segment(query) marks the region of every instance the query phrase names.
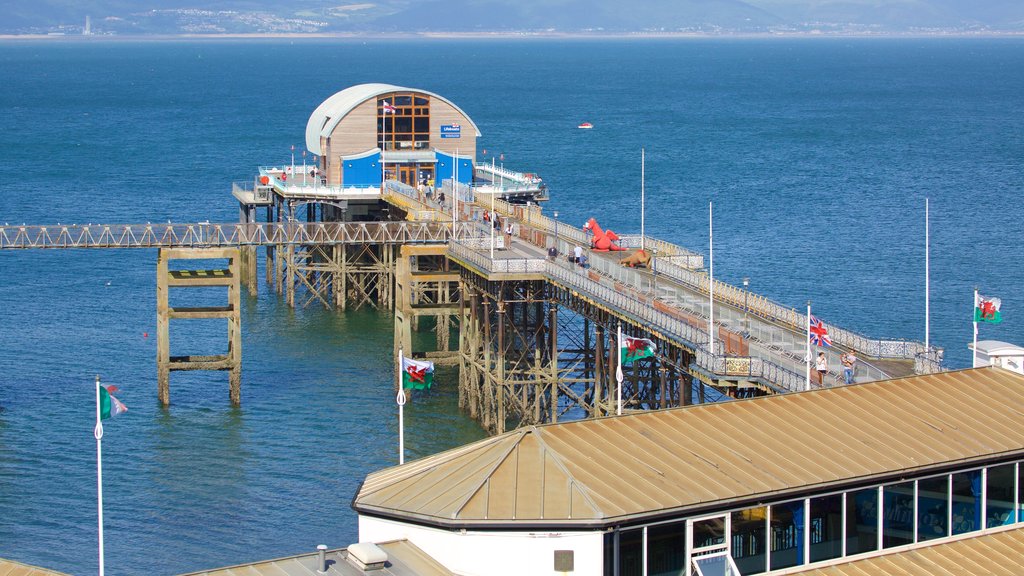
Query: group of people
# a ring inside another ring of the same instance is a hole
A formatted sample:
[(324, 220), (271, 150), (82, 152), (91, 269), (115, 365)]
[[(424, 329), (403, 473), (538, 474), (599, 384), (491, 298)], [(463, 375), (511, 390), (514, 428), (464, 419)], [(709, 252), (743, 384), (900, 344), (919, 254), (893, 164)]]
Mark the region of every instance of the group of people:
[(511, 247), (513, 235), (516, 233), (516, 228), (512, 218), (505, 218), (505, 224), (502, 228), (501, 219), (497, 214), (491, 214), (490, 212), (485, 210), (482, 217), (483, 221), (492, 226), (495, 231), (503, 232), (505, 237), (504, 248), (507, 249)]
[[(840, 357), (840, 362), (843, 367), (843, 373), (845, 384), (852, 384), (854, 381), (855, 367), (858, 360), (853, 350), (843, 353)], [(824, 351), (819, 352), (815, 362), (815, 366), (817, 373), (819, 386), (823, 385), (825, 375), (828, 371), (828, 361)]]

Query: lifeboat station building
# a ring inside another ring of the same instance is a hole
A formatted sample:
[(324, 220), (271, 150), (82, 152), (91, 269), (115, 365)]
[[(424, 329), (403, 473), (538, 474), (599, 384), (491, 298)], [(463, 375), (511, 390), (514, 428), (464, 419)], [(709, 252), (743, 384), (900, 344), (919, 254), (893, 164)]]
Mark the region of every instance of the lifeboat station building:
[(475, 194), (489, 194), (519, 204), (546, 200), (546, 186), (535, 174), (518, 172), (492, 162), (477, 163), (477, 144), (481, 134), (475, 122), (458, 106), (442, 96), (428, 91), (373, 82), (349, 87), (327, 98), (310, 114), (305, 131), (305, 151), (292, 151), (291, 163), (281, 165), (260, 166), (253, 188), (242, 182), (233, 186), (233, 193), (248, 213), (247, 221), (254, 221), (256, 207), (318, 203), (337, 208), (325, 220), (379, 220), (384, 187), (392, 187), (401, 194), (422, 196), (424, 191), (445, 191), (449, 196), (457, 181), (461, 195), (471, 198), (469, 188)]
[(998, 367), (986, 367), (773, 396), (525, 428), (368, 475), (351, 505), (359, 514), (359, 538), (366, 542), (406, 539), (456, 574), (629, 576), (774, 574), (843, 575), (1022, 574), (1024, 557), (1024, 376)]

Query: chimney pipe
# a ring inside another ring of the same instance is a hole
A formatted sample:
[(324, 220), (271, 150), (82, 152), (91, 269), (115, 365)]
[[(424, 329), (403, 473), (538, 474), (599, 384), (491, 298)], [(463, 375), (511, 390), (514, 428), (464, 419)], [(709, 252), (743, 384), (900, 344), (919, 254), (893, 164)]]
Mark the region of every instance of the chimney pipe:
[(327, 572), (326, 555), (327, 546), (323, 544), (317, 545), (318, 554), (318, 558), (317, 571), (322, 574)]

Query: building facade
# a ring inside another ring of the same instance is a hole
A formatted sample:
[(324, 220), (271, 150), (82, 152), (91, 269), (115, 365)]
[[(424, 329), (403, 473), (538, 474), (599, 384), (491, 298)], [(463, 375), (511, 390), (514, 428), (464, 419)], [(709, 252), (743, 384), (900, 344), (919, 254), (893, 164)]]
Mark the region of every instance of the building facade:
[[(569, 574), (615, 576), (742, 574), (795, 574), (881, 557), (903, 560), (966, 540), (1014, 532), (1002, 545), (1019, 548), (1024, 521), (1024, 376), (993, 367), (934, 374), (784, 395), (526, 428), (370, 475), (352, 504), (359, 515), (360, 539), (408, 538), (457, 574)], [(956, 570), (962, 574), (990, 574), (1007, 562), (998, 558), (974, 571)], [(934, 573), (926, 565), (912, 574)]]
[(454, 178), (463, 183), (472, 182), (477, 140), (481, 135), (472, 119), (456, 105), (443, 97), (427, 91), (384, 84), (363, 84), (347, 88), (331, 96), (317, 107), (310, 117), (306, 129), (306, 148), (315, 157), (318, 168), (326, 185), (343, 188), (380, 186), (382, 179), (396, 179), (411, 186), (432, 181), (439, 186), (441, 182)]

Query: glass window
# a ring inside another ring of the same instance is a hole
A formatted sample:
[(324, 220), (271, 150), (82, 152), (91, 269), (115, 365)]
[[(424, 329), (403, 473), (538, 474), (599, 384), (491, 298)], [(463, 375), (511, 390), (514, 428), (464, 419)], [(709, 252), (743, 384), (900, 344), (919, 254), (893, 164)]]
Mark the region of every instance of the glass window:
[(619, 576), (641, 576), (643, 572), (642, 555), (642, 529), (633, 529), (620, 532), (619, 539)]
[(970, 532), (980, 529), (982, 525), (981, 494), (981, 470), (952, 474), (952, 534), (956, 535)]
[(876, 550), (878, 545), (878, 488), (869, 488), (847, 494), (847, 528), (846, 532), (847, 544), (847, 555), (863, 553)]
[(724, 516), (694, 521), (693, 526), (692, 547), (696, 549), (712, 546), (721, 545), (725, 543), (725, 527)]
[(883, 548), (898, 546), (913, 543), (914, 539), (913, 529), (914, 509), (914, 484), (912, 481), (899, 484), (884, 486), (883, 491)]
[(800, 500), (771, 506), (770, 527), (771, 541), (770, 568), (774, 570), (803, 564), (803, 550), (804, 502)]
[(1018, 517), (1018, 522), (1024, 522), (1024, 464), (1018, 462), (1017, 466), (1018, 468), (1017, 495)]
[(760, 573), (766, 571), (766, 531), (767, 507), (758, 507), (734, 512), (731, 516), (731, 554), (738, 569), (744, 575)]
[(948, 475), (939, 477), (923, 479), (918, 482), (918, 540), (923, 541), (948, 536)]
[(1014, 488), (1015, 466), (1011, 464), (987, 468), (986, 491), (987, 496), (986, 511), (986, 527), (990, 528), (1014, 523)]
[(603, 537), (604, 551), (603, 550), (604, 558), (604, 576), (614, 576), (615, 558), (615, 532), (606, 532)]
[(694, 573), (698, 576), (739, 576), (739, 573), (730, 556), (725, 551), (721, 551), (693, 558)]
[(810, 532), (810, 563), (834, 558), (842, 557), (842, 494), (810, 499), (810, 513), (808, 525)]
[(685, 521), (675, 523), (650, 526), (647, 530), (647, 576), (673, 576), (685, 574), (685, 529), (686, 525)]

